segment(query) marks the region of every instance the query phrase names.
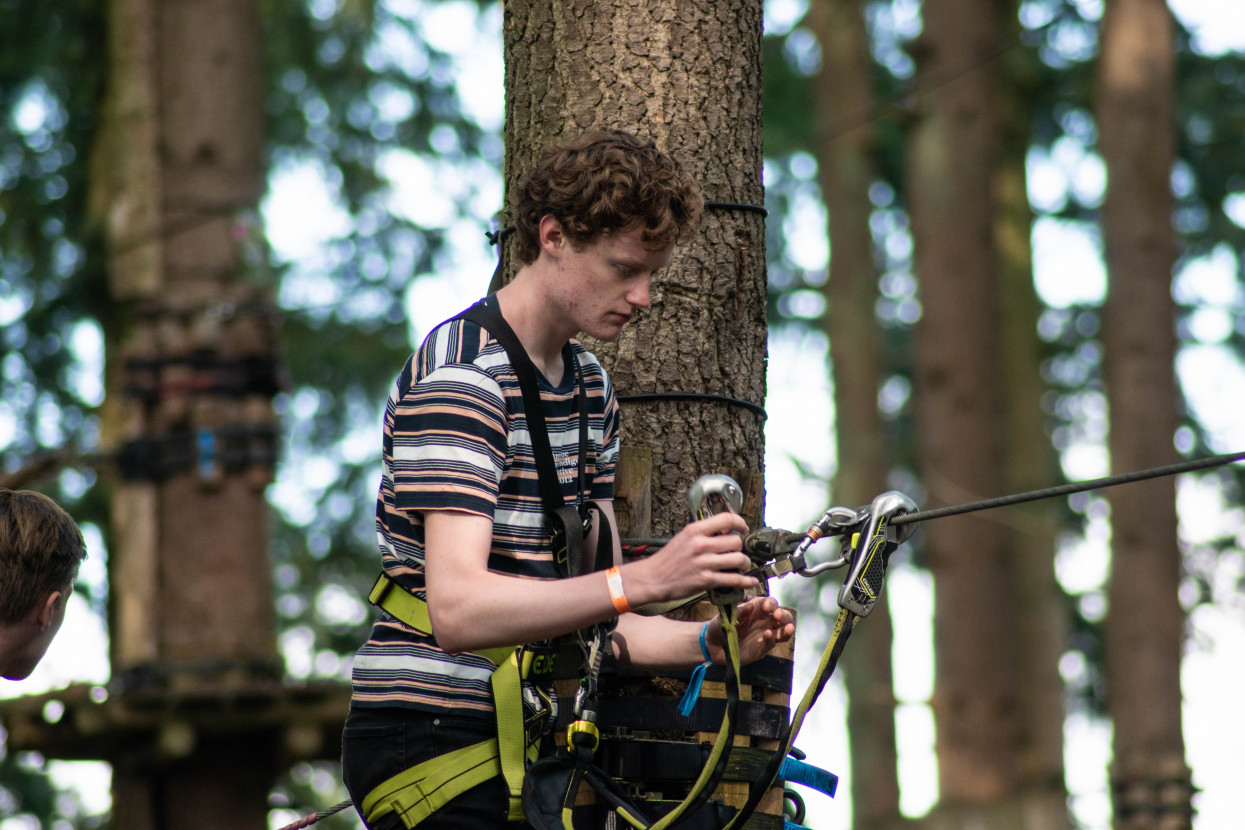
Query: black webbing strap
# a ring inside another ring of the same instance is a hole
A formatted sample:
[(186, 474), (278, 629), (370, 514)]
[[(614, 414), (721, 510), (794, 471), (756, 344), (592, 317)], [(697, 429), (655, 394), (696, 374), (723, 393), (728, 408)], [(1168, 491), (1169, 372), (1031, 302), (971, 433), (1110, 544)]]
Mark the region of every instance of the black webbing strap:
[[(760, 687), (767, 691), (791, 694), (793, 690), (793, 659), (769, 654), (741, 668), (739, 679), (741, 684)], [(635, 679), (651, 680), (668, 678), (686, 683), (691, 679), (692, 669), (637, 669), (629, 667), (616, 667), (612, 669), (620, 682)], [(725, 666), (714, 664), (708, 667), (703, 677), (704, 681), (725, 682)], [(555, 677), (564, 678), (559, 672)]]
[(585, 383), (576, 356), (572, 352), (572, 365), (578, 389), (576, 408), (579, 418), (579, 438), (577, 492), (576, 505), (566, 505), (554, 462), (535, 367), (519, 339), (497, 308), (491, 294), (458, 316), (479, 325), (491, 334), (506, 351), (520, 384), (528, 430), (531, 438), (543, 506), (551, 524), (565, 534), (565, 561), (561, 561), (560, 551), (554, 550), (555, 561), (563, 575), (576, 575), (582, 572), (583, 544), (583, 519), (579, 511), (584, 498), (586, 459), (588, 443), (588, 409)]
[[(559, 484), (546, 427), (535, 367), (520, 341), (499, 311), (485, 298), (464, 311), (459, 317), (476, 323), (493, 335), (506, 351), (518, 377), (523, 399), (525, 412), (537, 467), (543, 505), (547, 512), (552, 512), (565, 503)], [(581, 421), (586, 419), (586, 407), (581, 407)], [(586, 430), (581, 429), (581, 441)], [(575, 372), (579, 374), (576, 361)]]
[[(639, 739), (629, 736), (625, 739), (603, 738), (598, 753), (598, 766), (613, 777), (646, 783), (694, 781), (706, 763), (708, 752), (706, 745), (683, 741), (652, 739)], [(737, 746), (732, 748), (722, 781), (751, 782), (758, 779), (773, 755), (773, 751), (759, 748)]]

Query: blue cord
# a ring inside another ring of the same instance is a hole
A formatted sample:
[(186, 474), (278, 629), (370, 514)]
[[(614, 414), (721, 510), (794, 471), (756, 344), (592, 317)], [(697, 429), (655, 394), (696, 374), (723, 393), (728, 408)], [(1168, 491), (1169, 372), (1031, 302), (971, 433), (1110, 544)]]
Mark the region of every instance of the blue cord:
[(678, 705), (678, 712), (685, 717), (690, 715), (699, 697), (702, 684), (707, 669), (712, 663), (706, 640), (708, 629), (712, 621), (704, 623), (699, 636), (699, 642), (704, 662), (694, 668), (687, 687)]

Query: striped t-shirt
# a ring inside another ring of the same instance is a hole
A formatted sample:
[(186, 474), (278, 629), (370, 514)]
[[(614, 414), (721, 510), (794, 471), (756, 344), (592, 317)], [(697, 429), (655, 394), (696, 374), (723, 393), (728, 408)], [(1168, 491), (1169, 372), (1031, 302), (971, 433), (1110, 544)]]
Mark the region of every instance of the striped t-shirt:
[[(424, 600), (424, 511), (453, 508), (493, 519), (489, 569), (523, 578), (557, 578), (518, 378), (503, 347), (477, 324), (456, 318), (438, 326), (406, 364), (393, 387), (385, 411), (383, 433), (383, 475), (377, 502), (376, 526), (383, 570), (399, 585)], [(359, 650), (354, 661), (352, 706), (396, 706), (484, 715), (493, 711), (490, 680), (495, 663), (468, 651), (454, 656), (442, 651), (431, 634), (415, 631), (381, 611), (368, 641)], [(555, 388), (537, 372), (547, 429), (564, 497), (572, 504), (576, 495), (579, 425), (572, 355), (577, 356), (588, 400), (589, 428), (585, 474), (587, 499), (612, 499), (614, 470), (618, 451), (618, 408), (609, 380), (597, 359), (574, 340), (563, 348), (566, 375)]]

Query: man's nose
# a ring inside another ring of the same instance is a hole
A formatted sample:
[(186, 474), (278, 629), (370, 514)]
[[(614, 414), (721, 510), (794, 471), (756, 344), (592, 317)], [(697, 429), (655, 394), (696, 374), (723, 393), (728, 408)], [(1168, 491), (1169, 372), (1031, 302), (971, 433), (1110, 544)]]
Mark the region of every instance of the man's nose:
[(650, 278), (645, 278), (629, 292), (626, 299), (631, 304), (638, 307), (647, 308), (650, 304)]

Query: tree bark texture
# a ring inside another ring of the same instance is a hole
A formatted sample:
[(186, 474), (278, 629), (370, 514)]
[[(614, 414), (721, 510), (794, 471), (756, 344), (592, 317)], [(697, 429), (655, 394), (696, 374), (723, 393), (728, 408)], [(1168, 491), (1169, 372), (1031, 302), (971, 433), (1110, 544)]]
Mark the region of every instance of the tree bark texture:
[[(106, 231), (111, 308), (105, 323), (108, 354), (102, 442), (121, 453), (122, 473), (112, 486), (114, 519), (110, 550), (110, 620), (113, 673), (118, 695), (199, 695), (206, 710), (222, 691), (240, 692), (258, 677), (274, 682), (280, 675), (267, 553), (267, 505), (262, 491), (271, 472), (272, 436), (248, 470), (226, 469), (224, 435), (248, 459), (253, 448), (240, 436), (273, 432), (271, 376), (257, 386), (246, 365), (273, 365), (275, 334), (270, 303), (245, 283), (239, 217), (254, 212), (264, 185), (262, 79), (258, 10), (253, 0), (229, 0), (208, 4), (179, 0), (109, 0), (109, 80), (95, 162), (92, 202)], [(276, 770), (269, 741), (230, 740), (219, 746), (201, 739), (193, 716), (148, 747), (140, 740), (113, 759), (116, 820), (128, 828), (267, 827), (266, 794)]]
[[(876, 178), (876, 138), (869, 116), (873, 109), (869, 39), (860, 0), (813, 0), (805, 21), (822, 46), (822, 68), (813, 85), (817, 140), (814, 146), (828, 219), (831, 255), (825, 288), (826, 312), (820, 322), (830, 344), (834, 394), (837, 465), (833, 486), (835, 504), (860, 505), (887, 489), (887, 474), (892, 460), (877, 402), (884, 371), (883, 343), (875, 310), (879, 294), (870, 219), (872, 211), (869, 191)], [(844, 682), (848, 693), (847, 723), (850, 746), (853, 825), (858, 830), (886, 830), (900, 824), (890, 608), (884, 591), (875, 610), (856, 630), (842, 660)]]
[[(1001, 156), (997, 70), (986, 59), (996, 51), (999, 36), (995, 4), (990, 0), (948, 0), (924, 7), (924, 32), (916, 50), (918, 65), (915, 123), (909, 138), (907, 194), (914, 238), (914, 260), (923, 312), (916, 330), (914, 387), (921, 471), (932, 507), (1002, 493), (1005, 454), (999, 322), (999, 268), (995, 251), (993, 178)], [(991, 516), (971, 515), (930, 523), (921, 530), (935, 584), (935, 711), (941, 802), (927, 821), (930, 827), (961, 827), (980, 820), (983, 827), (1020, 827), (1015, 797), (1018, 783), (1016, 748), (1021, 736), (1016, 621), (1007, 535)]]
[[(1172, 463), (1177, 459), (1173, 441), (1178, 419), (1178, 393), (1174, 376), (1175, 334), (1171, 281), (1176, 252), (1170, 172), (1174, 161), (1173, 77), (1173, 26), (1169, 9), (1161, 0), (1110, 0), (1106, 2), (1096, 96), (1100, 146), (1108, 171), (1103, 226), (1109, 285), (1103, 320), (1104, 372), (1110, 415), (1109, 446), (1113, 473)], [(1180, 671), (1184, 616), (1178, 597), (1181, 569), (1173, 480), (1160, 479), (1111, 491), (1112, 556), (1105, 638), (1109, 710), (1114, 724), (1113, 795), (1116, 828), (1183, 828), (1191, 826), (1189, 772), (1185, 763), (1181, 716)]]
[[(708, 201), (761, 205), (761, 0), (685, 0), (676, 3), (647, 0), (560, 0), (554, 3), (519, 0), (505, 3), (503, 24), (506, 64), (505, 176), (508, 195), (548, 144), (594, 126), (625, 129), (655, 141), (698, 179)], [(764, 406), (766, 347), (764, 217), (741, 210), (707, 210), (698, 236), (677, 250), (671, 266), (653, 282), (652, 306), (627, 327), (617, 343), (586, 343), (603, 360), (619, 395), (646, 393), (713, 393)], [(652, 526), (622, 527), (623, 536), (669, 535), (687, 521), (686, 488), (704, 472), (735, 474), (751, 498), (744, 503), (752, 527), (762, 516), (763, 421), (756, 413), (729, 403), (664, 401), (623, 403), (624, 466), (642, 448), (648, 455)]]

